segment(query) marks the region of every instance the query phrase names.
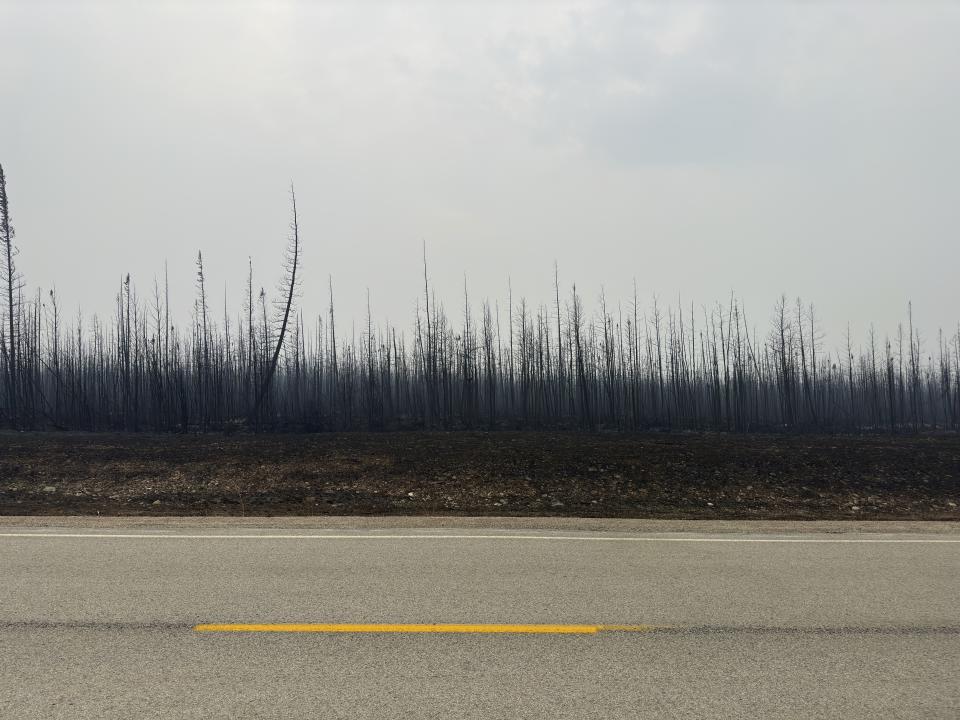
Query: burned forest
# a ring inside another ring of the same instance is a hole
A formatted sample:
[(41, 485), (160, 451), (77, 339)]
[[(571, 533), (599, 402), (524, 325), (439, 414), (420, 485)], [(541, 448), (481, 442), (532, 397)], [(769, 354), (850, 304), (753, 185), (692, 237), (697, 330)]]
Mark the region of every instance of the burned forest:
[(505, 301), (483, 300), (478, 314), (466, 289), (453, 303), (435, 297), (424, 252), (422, 295), (408, 327), (376, 326), (369, 307), (360, 331), (348, 340), (338, 333), (332, 282), (324, 276), (309, 281), (330, 283), (330, 305), (312, 314), (298, 304), (298, 289), (309, 270), (301, 267), (301, 242), (295, 199), (291, 188), (291, 218), (283, 279), (274, 302), (267, 291), (254, 287), (252, 263), (246, 278), (243, 307), (215, 312), (206, 283), (202, 254), (197, 253), (194, 309), (188, 325), (171, 318), (166, 269), (145, 298), (128, 274), (118, 284), (112, 317), (68, 315), (56, 292), (30, 288), (19, 264), (5, 176), (0, 167), (0, 276), (3, 292), (0, 333), (0, 426), (24, 430), (148, 431), (173, 432), (515, 429), (771, 431), (900, 433), (960, 429), (960, 328), (941, 331), (933, 340), (919, 335), (910, 308), (894, 337), (880, 337), (870, 330), (865, 348), (846, 341), (836, 348), (823, 340), (812, 305), (782, 297), (769, 309), (750, 315), (735, 295), (711, 307), (641, 301), (639, 288), (625, 301), (587, 306), (577, 285), (563, 286), (554, 265), (555, 294), (542, 304), (509, 295)]

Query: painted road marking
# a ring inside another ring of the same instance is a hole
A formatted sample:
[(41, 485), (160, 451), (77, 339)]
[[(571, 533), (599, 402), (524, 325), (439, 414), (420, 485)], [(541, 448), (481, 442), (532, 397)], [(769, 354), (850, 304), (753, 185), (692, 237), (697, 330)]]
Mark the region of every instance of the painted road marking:
[(634, 536), (579, 536), (545, 535), (477, 534), (173, 534), (151, 533), (54, 533), (32, 532), (0, 532), (0, 538), (122, 539), (236, 540), (488, 540), (545, 541), (621, 542), (735, 543), (796, 543), (819, 544), (960, 544), (960, 538), (810, 538), (798, 536), (773, 537), (680, 537)]
[(390, 624), (386, 623), (362, 624), (336, 624), (282, 623), (278, 624), (198, 624), (193, 629), (198, 632), (244, 632), (267, 633), (419, 633), (524, 634), (596, 634), (600, 632), (648, 632), (667, 628), (667, 626), (637, 625), (534, 624)]

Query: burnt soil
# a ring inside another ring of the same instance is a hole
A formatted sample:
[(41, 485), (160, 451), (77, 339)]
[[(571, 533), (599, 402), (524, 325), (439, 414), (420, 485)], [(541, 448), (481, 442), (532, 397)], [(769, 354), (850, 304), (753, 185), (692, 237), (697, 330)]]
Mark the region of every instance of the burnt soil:
[(960, 437), (953, 435), (896, 437), (693, 434), (604, 434), (495, 432), (280, 435), (186, 435), (10, 433), (0, 433), (0, 515), (367, 515), (498, 515), (734, 519), (960, 519)]

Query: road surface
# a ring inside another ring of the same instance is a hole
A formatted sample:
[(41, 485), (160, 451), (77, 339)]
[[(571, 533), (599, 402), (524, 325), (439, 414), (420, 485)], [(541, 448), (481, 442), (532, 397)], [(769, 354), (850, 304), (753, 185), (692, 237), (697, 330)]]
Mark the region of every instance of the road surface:
[(842, 523), (703, 523), (434, 519), (232, 520), (76, 520), (0, 518), (0, 718), (45, 718), (950, 718), (960, 715), (960, 525), (941, 524), (855, 526)]

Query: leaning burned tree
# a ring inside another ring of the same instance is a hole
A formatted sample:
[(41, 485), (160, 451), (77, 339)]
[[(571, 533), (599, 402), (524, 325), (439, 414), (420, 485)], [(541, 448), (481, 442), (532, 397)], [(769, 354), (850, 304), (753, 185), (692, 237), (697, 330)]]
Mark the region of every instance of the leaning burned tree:
[(281, 285), (281, 303), (279, 317), (279, 330), (276, 344), (262, 380), (253, 412), (253, 421), (259, 427), (262, 408), (277, 368), (287, 331), (297, 287), (297, 274), (300, 250), (298, 221), (295, 192), (292, 183), (290, 191), (292, 214), (283, 281)]

